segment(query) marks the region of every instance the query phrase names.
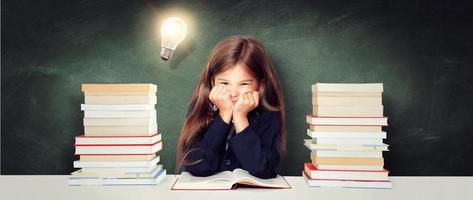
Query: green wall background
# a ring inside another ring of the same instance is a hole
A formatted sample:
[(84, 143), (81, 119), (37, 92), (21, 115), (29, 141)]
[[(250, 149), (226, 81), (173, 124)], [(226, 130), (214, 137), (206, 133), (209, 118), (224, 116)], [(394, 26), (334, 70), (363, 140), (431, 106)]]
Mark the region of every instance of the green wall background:
[[(58, 1), (4, 0), (2, 4), (1, 95), (1, 174), (69, 174), (72, 170), (74, 137), (83, 131), (80, 107), (83, 100), (80, 83), (153, 83), (158, 85), (158, 101), (157, 108), (159, 128), (163, 135), (164, 149), (161, 154), (162, 163), (172, 174), (175, 163), (175, 149), (180, 128), (184, 119), (189, 100), (209, 53), (216, 43), (229, 35), (253, 35), (260, 39), (268, 50), (279, 73), (287, 104), (288, 153), (281, 164), (281, 175), (300, 175), (304, 162), (310, 161), (309, 151), (303, 146), (306, 132), (305, 115), (311, 113), (311, 85), (316, 82), (384, 82), (383, 102), (390, 126), (386, 128), (391, 151), (384, 154), (387, 169), (391, 170), (391, 175), (473, 175), (471, 154), (473, 150), (471, 129), (473, 90), (473, 40), (472, 3), (457, 1), (335, 1), (137, 1), (118, 0), (108, 1), (62, 0)], [(171, 62), (159, 61), (160, 39), (155, 29), (159, 20), (173, 13), (180, 13), (190, 26), (189, 37), (179, 46)]]

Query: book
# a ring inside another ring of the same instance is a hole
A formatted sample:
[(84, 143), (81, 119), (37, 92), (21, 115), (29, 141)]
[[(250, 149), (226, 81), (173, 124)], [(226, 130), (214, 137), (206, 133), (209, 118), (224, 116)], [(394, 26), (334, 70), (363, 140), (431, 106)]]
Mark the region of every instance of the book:
[(157, 133), (149, 136), (87, 136), (83, 135), (77, 136), (75, 138), (75, 145), (90, 144), (102, 145), (109, 144), (152, 144), (161, 141), (161, 134)]
[(157, 123), (146, 126), (84, 126), (84, 134), (87, 136), (149, 136), (153, 135), (157, 133), (158, 127)]
[(314, 96), (323, 97), (381, 97), (383, 93), (379, 92), (329, 92), (313, 91), (312, 94), (313, 98)]
[(370, 145), (350, 144), (319, 144), (313, 143), (312, 139), (306, 139), (305, 141), (304, 139), (304, 144), (308, 149), (313, 150), (331, 150), (352, 151), (376, 151), (374, 150), (387, 151), (388, 149), (388, 145), (386, 144), (374, 145)]
[(380, 93), (383, 92), (383, 83), (317, 83), (313, 85), (312, 86), (312, 92), (376, 92)]
[(251, 175), (245, 170), (238, 168), (232, 171), (225, 171), (206, 177), (199, 177), (193, 176), (188, 172), (182, 172), (180, 176), (177, 177), (172, 187), (172, 190), (225, 190), (236, 189), (240, 185), (245, 185), (257, 187), (286, 189), (291, 187), (288, 183), (282, 176), (278, 175), (277, 177), (268, 179), (261, 179)]
[(155, 110), (155, 105), (147, 104), (136, 104), (116, 105), (97, 105), (85, 104), (81, 104), (81, 110), (83, 111), (87, 110), (104, 111), (124, 111), (129, 110), (134, 111), (153, 110)]
[(158, 87), (154, 84), (145, 84), (137, 83), (135, 84), (82, 84), (81, 88), (83, 92), (101, 92), (105, 93), (120, 92), (156, 92)]
[(351, 132), (347, 131), (343, 132), (327, 131), (312, 131), (309, 129), (307, 129), (307, 135), (312, 138), (348, 138), (379, 138), (386, 139), (386, 132), (382, 131), (376, 132)]
[(148, 104), (153, 105), (157, 103), (157, 98), (155, 95), (151, 96), (92, 96), (86, 95), (84, 96), (85, 102), (85, 104), (106, 105), (128, 104)]
[(85, 110), (84, 113), (84, 118), (144, 118), (148, 117), (151, 118), (156, 118), (156, 110), (115, 110), (111, 111), (105, 110)]
[(143, 96), (156, 95), (156, 92), (151, 92), (153, 91), (148, 92), (144, 91), (144, 92), (137, 91), (139, 92), (128, 91), (130, 92), (105, 91), (97, 92), (90, 91), (86, 91), (85, 90), (84, 95), (91, 96)]
[(384, 165), (336, 165), (318, 164), (314, 164), (312, 163), (314, 167), (319, 168), (317, 169), (334, 170), (370, 170), (379, 171), (384, 169)]
[(86, 161), (78, 160), (73, 162), (74, 169), (75, 168), (121, 168), (119, 167), (126, 168), (130, 168), (134, 167), (141, 168), (139, 167), (144, 168), (146, 167), (150, 169), (154, 168), (156, 165), (160, 160), (160, 156), (156, 156), (153, 160), (149, 161)]
[(307, 115), (306, 120), (306, 122), (310, 125), (323, 125), (354, 126), (370, 126), (368, 125), (377, 126), (386, 126), (388, 125), (387, 121), (387, 117), (319, 117), (312, 115)]
[(330, 170), (318, 169), (311, 164), (313, 163), (304, 163), (304, 171), (310, 179), (315, 179), (338, 180), (371, 180), (384, 181), (388, 181), (388, 174), (390, 172), (384, 169), (379, 171), (369, 170), (371, 171), (363, 170)]
[(311, 187), (327, 187), (348, 188), (362, 188), (383, 189), (391, 189), (393, 184), (389, 181), (373, 181), (345, 180), (336, 180), (314, 179), (310, 179), (306, 173), (303, 170), (302, 175), (307, 184)]
[(323, 96), (313, 95), (312, 98), (312, 105), (337, 106), (335, 105), (352, 106), (377, 106), (382, 105), (382, 98), (381, 96), (377, 96), (371, 97), (373, 96), (364, 97), (366, 96), (356, 97), (343, 97)]
[(94, 155), (117, 154), (152, 154), (157, 152), (162, 149), (162, 142), (160, 141), (153, 144), (131, 145), (124, 144), (114, 145), (85, 145), (83, 144), (79, 145), (75, 144), (75, 155)]
[(119, 178), (97, 177), (89, 177), (71, 176), (71, 178), (69, 178), (68, 184), (71, 186), (94, 185), (112, 186), (113, 185), (156, 185), (160, 183), (165, 177), (166, 175), (166, 169), (162, 169), (158, 171), (154, 177), (148, 178)]
[(314, 106), (313, 107), (313, 113), (311, 113), (315, 116), (322, 117), (382, 117), (383, 115), (383, 107), (382, 105), (372, 106), (344, 106), (334, 105), (336, 106), (330, 105), (331, 106), (323, 105), (316, 105)]
[(84, 161), (105, 161), (103, 160), (112, 161), (149, 161), (153, 159), (158, 156), (154, 153), (150, 154), (130, 154), (102, 155), (101, 154), (95, 155), (79, 155), (79, 160)]
[(331, 165), (384, 165), (384, 158), (366, 158), (346, 157), (321, 157), (311, 152), (311, 159), (313, 164), (316, 165), (320, 164)]
[(318, 144), (324, 144), (349, 145), (383, 145), (383, 139), (381, 138), (327, 138), (323, 137), (319, 138), (320, 137), (314, 137), (316, 138), (312, 138), (312, 142)]
[(147, 117), (145, 118), (84, 118), (83, 121), (83, 125), (86, 126), (150, 126), (157, 123), (157, 119), (152, 117)]
[(349, 126), (325, 125), (326, 126), (320, 125), (310, 125), (309, 128), (312, 131), (334, 132), (381, 132), (382, 130), (382, 126), (358, 126), (352, 125), (354, 126)]
[(327, 150), (312, 150), (312, 151), (316, 156), (321, 157), (350, 157), (369, 158), (380, 158), (384, 155), (382, 155), (382, 151), (379, 150), (375, 151), (347, 151)]
[(84, 172), (80, 169), (75, 171), (71, 173), (72, 176), (77, 177), (89, 177), (94, 178), (98, 177), (103, 178), (150, 178), (154, 177), (163, 169), (163, 165), (159, 164), (159, 165), (154, 166), (152, 170), (150, 172), (136, 173), (131, 173), (103, 172), (99, 173), (95, 172)]
[(81, 172), (86, 173), (96, 173), (101, 174), (114, 173), (118, 173), (123, 174), (123, 173), (127, 174), (132, 173), (151, 173), (154, 169), (155, 167), (152, 168), (148, 167), (90, 167), (86, 168), (82, 168), (81, 171)]

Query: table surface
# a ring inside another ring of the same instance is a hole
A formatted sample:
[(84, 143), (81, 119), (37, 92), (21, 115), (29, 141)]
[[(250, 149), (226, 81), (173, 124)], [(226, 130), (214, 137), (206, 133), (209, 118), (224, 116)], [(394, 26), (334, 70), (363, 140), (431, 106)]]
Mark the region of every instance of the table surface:
[(236, 190), (220, 191), (172, 191), (170, 189), (175, 179), (175, 175), (167, 175), (158, 186), (68, 186), (68, 180), (69, 176), (63, 175), (32, 176), (28, 175), (12, 176), (3, 174), (0, 178), (0, 199), (22, 199), (26, 200), (41, 199), (66, 199), (71, 200), (78, 199), (82, 200), (105, 199), (112, 199), (116, 200), (125, 199), (177, 199), (188, 200), (211, 199), (229, 200), (234, 199), (242, 200), (243, 199), (272, 199), (297, 200), (321, 198), (324, 199), (345, 199), (354, 200), (381, 199), (385, 200), (424, 199), (430, 200), (441, 199), (473, 199), (473, 177), (389, 177), (393, 184), (393, 189), (363, 189), (341, 188), (330, 188), (308, 187), (302, 177), (298, 176), (284, 176), (292, 188), (286, 189), (240, 188)]

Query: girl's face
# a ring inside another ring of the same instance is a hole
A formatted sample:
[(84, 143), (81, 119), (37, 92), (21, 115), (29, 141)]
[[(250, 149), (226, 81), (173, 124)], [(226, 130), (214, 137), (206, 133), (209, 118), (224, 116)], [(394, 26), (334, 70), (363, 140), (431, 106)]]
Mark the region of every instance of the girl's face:
[(259, 85), (258, 81), (248, 70), (248, 69), (240, 64), (239, 64), (226, 71), (220, 73), (215, 76), (214, 82), (214, 86), (220, 85), (225, 87), (229, 91), (230, 95), (230, 99), (234, 105), (237, 102), (238, 98), (241, 93), (246, 93), (255, 91), (259, 91)]

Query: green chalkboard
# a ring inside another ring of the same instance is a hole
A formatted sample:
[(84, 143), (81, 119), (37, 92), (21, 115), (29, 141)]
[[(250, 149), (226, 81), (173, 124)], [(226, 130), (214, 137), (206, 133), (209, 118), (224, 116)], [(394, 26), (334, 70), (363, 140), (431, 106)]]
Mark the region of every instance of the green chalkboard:
[[(278, 71), (283, 86), (287, 113), (288, 151), (281, 164), (280, 172), (284, 175), (300, 175), (304, 162), (310, 161), (309, 151), (303, 146), (306, 133), (305, 115), (311, 113), (311, 84), (318, 82), (380, 82), (384, 83), (383, 103), (390, 126), (386, 128), (390, 150), (384, 154), (386, 168), (391, 170), (391, 175), (473, 175), (472, 165), (473, 137), (471, 126), (473, 107), (473, 43), (472, 2), (446, 3), (442, 1), (429, 1), (424, 3), (409, 1), (278, 1), (271, 0), (255, 1), (84, 1), (28, 1), (2, 0), (1, 119), (1, 174), (67, 174), (73, 171), (74, 137), (83, 131), (80, 104), (84, 102), (80, 87), (81, 83), (152, 83), (158, 86), (158, 100), (157, 107), (159, 130), (163, 135), (164, 148), (161, 154), (161, 161), (171, 174), (174, 170), (177, 138), (184, 119), (190, 98), (209, 53), (216, 43), (229, 35), (253, 35), (261, 40), (269, 52)], [(175, 12), (189, 23), (189, 35), (179, 47), (170, 61), (164, 62), (159, 59), (160, 40), (156, 27), (159, 21)]]

